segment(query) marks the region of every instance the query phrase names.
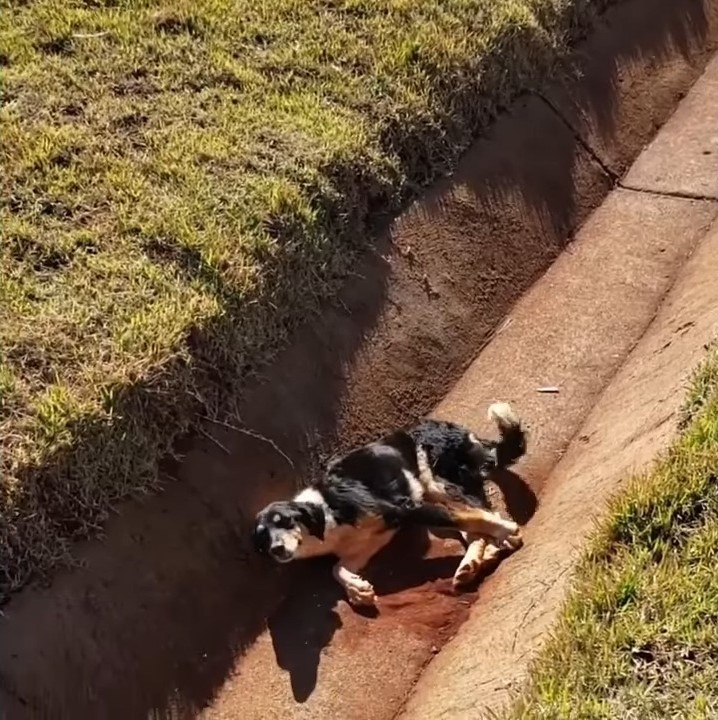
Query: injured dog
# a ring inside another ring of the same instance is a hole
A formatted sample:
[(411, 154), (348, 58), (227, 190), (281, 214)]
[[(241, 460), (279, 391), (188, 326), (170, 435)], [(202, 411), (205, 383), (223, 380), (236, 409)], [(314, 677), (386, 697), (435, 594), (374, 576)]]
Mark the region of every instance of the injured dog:
[(253, 536), (254, 547), (281, 563), (323, 555), (335, 555), (338, 559), (332, 574), (345, 590), (350, 603), (358, 605), (375, 603), (374, 589), (359, 573), (374, 555), (386, 545), (399, 528), (418, 525), (431, 529), (449, 528), (460, 532), (467, 550), (454, 577), (455, 586), (466, 584), (477, 576), (482, 563), (496, 557), (502, 549), (515, 550), (522, 544), (518, 525), (487, 509), (483, 484), (492, 471), (509, 466), (526, 452), (526, 438), (519, 419), (507, 403), (495, 403), (489, 407), (488, 414), (498, 427), (500, 439), (496, 441), (480, 439), (464, 427), (444, 421), (426, 420), (411, 429), (397, 431), (376, 442), (370, 443), (330, 462), (323, 477), (298, 493), (292, 500), (273, 502), (257, 514)]

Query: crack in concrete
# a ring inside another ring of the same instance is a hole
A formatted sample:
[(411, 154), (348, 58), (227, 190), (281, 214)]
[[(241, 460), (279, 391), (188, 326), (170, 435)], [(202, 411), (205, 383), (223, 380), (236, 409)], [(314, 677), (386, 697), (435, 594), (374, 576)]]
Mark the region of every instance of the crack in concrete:
[(533, 92), (557, 117), (567, 128), (582, 147), (601, 168), (614, 184), (620, 184), (620, 177), (589, 143), (585, 139), (555, 105), (544, 95), (538, 91)]
[(620, 175), (610, 167), (609, 163), (605, 161), (593, 147), (564, 115), (548, 98), (538, 91), (533, 91), (537, 98), (545, 104), (567, 128), (571, 132), (575, 139), (613, 183), (615, 188), (633, 192), (643, 193), (653, 196), (692, 200), (706, 201), (718, 204), (718, 197), (685, 191), (676, 190), (672, 191), (659, 190), (647, 187), (628, 185), (623, 182)]
[(692, 200), (706, 201), (714, 203), (718, 203), (718, 197), (685, 191), (666, 191), (658, 190), (647, 187), (629, 185), (619, 182), (616, 187), (627, 191), (641, 193), (653, 196)]

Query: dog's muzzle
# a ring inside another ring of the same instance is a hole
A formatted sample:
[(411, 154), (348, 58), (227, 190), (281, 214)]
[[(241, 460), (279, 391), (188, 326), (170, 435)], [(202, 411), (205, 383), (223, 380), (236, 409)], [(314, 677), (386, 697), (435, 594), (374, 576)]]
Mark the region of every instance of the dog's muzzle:
[(292, 559), (293, 555), (282, 543), (277, 543), (279, 544), (272, 545), (269, 550), (269, 554), (278, 562), (287, 562)]

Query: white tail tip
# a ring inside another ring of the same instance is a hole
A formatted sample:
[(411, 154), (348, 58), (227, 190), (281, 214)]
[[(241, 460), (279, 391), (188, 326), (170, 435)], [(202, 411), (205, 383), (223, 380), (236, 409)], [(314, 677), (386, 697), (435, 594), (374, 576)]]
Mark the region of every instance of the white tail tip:
[(515, 428), (520, 426), (520, 420), (508, 402), (498, 402), (490, 405), (488, 409), (488, 418), (496, 423), (500, 430)]

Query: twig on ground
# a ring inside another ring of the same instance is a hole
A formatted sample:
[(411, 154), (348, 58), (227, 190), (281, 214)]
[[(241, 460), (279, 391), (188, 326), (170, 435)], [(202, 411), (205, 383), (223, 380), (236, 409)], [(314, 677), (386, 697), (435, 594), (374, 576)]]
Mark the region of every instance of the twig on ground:
[(200, 433), (215, 444), (228, 455), (232, 454), (222, 443), (201, 427), (199, 427)]
[(241, 428), (226, 422), (214, 419), (207, 416), (200, 416), (202, 419), (219, 426), (225, 427), (236, 432), (253, 438), (269, 444), (275, 451), (285, 459), (292, 469), (295, 469), (295, 465), (285, 452), (283, 452), (274, 441), (256, 432), (246, 428)]

